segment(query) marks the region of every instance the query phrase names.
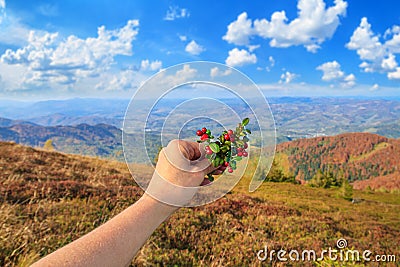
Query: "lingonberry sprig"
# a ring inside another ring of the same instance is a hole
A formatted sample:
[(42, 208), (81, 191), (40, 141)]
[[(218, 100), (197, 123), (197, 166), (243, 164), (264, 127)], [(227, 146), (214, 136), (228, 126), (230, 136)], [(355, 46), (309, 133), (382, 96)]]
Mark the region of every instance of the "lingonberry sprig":
[[(204, 127), (195, 133), (201, 138), (198, 142), (206, 144), (205, 149), (206, 156), (214, 166), (223, 172), (227, 169), (230, 174), (236, 169), (236, 163), (249, 155), (247, 151), (249, 139), (247, 135), (252, 132), (244, 127), (249, 124), (249, 118), (245, 118), (236, 128), (234, 132), (232, 129), (230, 129), (221, 133), (218, 138), (215, 138), (210, 130)], [(210, 181), (214, 181), (213, 173), (206, 175)]]

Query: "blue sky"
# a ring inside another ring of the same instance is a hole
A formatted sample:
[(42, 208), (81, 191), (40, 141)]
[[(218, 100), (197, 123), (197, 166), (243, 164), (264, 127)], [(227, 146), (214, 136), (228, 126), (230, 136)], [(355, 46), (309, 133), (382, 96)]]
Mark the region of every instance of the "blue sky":
[(130, 97), (141, 83), (163, 68), (190, 61), (207, 60), (227, 64), (238, 69), (253, 79), (268, 96), (400, 96), (400, 3), (394, 0), (376, 1), (323, 0), (235, 1), (86, 1), (44, 1), (0, 0), (0, 97), (18, 99), (85, 97)]

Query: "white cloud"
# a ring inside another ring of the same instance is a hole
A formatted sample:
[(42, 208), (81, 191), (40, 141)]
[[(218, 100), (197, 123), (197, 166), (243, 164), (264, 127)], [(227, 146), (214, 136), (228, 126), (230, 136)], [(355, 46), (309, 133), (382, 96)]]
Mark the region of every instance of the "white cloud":
[(140, 69), (144, 71), (150, 70), (152, 71), (156, 71), (161, 69), (162, 67), (162, 62), (158, 60), (153, 61), (151, 62), (147, 59), (141, 61), (141, 65)]
[(351, 50), (356, 50), (358, 54), (362, 60), (374, 60), (378, 58), (382, 58), (384, 55), (384, 50), (379, 40), (378, 36), (375, 36), (371, 29), (371, 25), (368, 23), (367, 18), (363, 17), (359, 26), (353, 33), (350, 39), (350, 42), (346, 44), (346, 47)]
[(132, 42), (138, 33), (139, 20), (129, 20), (124, 27), (114, 30), (106, 30), (104, 26), (99, 27), (97, 32), (98, 36), (82, 39), (72, 35), (64, 39), (59, 37), (59, 33), (54, 33), (30, 31), (27, 45), (14, 51), (9, 48), (1, 57), (1, 62), (12, 65), (17, 64), (25, 66), (29, 70), (26, 76), (21, 78), (26, 85), (32, 84), (38, 86), (42, 84), (54, 83), (59, 84), (72, 84), (81, 78), (96, 76), (103, 71), (109, 69), (111, 65), (114, 61), (114, 57), (118, 55), (132, 55)]
[(340, 65), (337, 61), (333, 61), (331, 62), (327, 62), (317, 67), (317, 71), (318, 70), (324, 71), (323, 72), (322, 80), (326, 81), (330, 81), (339, 79), (343, 77), (344, 76), (344, 72), (340, 70)]
[(0, 24), (2, 23), (6, 15), (5, 11), (6, 3), (5, 5), (5, 0), (0, 0)]
[(147, 77), (140, 73), (131, 69), (127, 69), (119, 72), (115, 74), (109, 73), (105, 73), (101, 74), (100, 81), (95, 85), (95, 89), (105, 91), (124, 91), (135, 90), (141, 82), (145, 81)]
[(202, 47), (202, 46), (198, 44), (193, 40), (189, 43), (188, 43), (185, 49), (185, 51), (193, 55), (198, 55), (204, 51), (206, 50)]
[(270, 63), (270, 65), (272, 68), (275, 64), (275, 59), (271, 56), (270, 55), (268, 59)]
[(275, 59), (271, 56), (270, 55), (268, 59), (269, 63), (269, 66), (266, 67), (266, 71), (268, 72), (272, 71), (271, 70), (275, 65)]
[(179, 35), (179, 39), (183, 42), (187, 41), (187, 36), (183, 35)]
[(287, 71), (283, 73), (282, 74), (280, 78), (279, 83), (280, 84), (284, 83), (287, 84), (291, 83), (294, 79), (298, 77), (300, 75), (298, 75), (294, 73), (292, 73), (288, 71)]
[(42, 4), (37, 7), (37, 10), (41, 15), (49, 17), (53, 17), (58, 16), (59, 12), (58, 7), (57, 5), (47, 4)]
[(333, 62), (327, 62), (317, 67), (316, 69), (322, 71), (323, 73), (322, 80), (328, 82), (335, 82), (339, 83), (342, 87), (351, 87), (355, 86), (355, 82), (356, 78), (355, 78), (354, 74), (345, 75), (345, 74), (341, 69), (341, 68), (340, 64), (336, 61), (331, 61)]
[(389, 54), (388, 57), (383, 59), (381, 65), (382, 69), (391, 71), (396, 69), (396, 68), (398, 65), (396, 61), (395, 55), (391, 54)]
[(225, 62), (228, 66), (233, 66), (231, 67), (238, 66), (242, 66), (248, 64), (253, 64), (257, 62), (257, 58), (255, 54), (250, 54), (247, 50), (243, 49), (239, 50), (238, 48), (233, 48), (235, 49), (230, 50), (227, 58)]
[(269, 63), (265, 68), (261, 67), (257, 67), (257, 70), (261, 71), (266, 70), (268, 72), (272, 71), (271, 70), (275, 65), (275, 58), (274, 60), (273, 56), (269, 56), (268, 59), (268, 63)]
[(387, 75), (390, 80), (395, 79), (397, 80), (400, 79), (400, 69), (398, 66), (395, 71), (391, 72), (390, 71)]
[(212, 69), (211, 67), (210, 73), (210, 77), (213, 78), (219, 76), (228, 76), (232, 73), (232, 69), (229, 68), (224, 71), (222, 71), (217, 67), (213, 67)]
[(236, 21), (232, 22), (228, 27), (228, 31), (222, 38), (228, 42), (238, 45), (248, 45), (251, 37), (258, 36), (266, 39), (270, 39), (270, 46), (275, 47), (280, 47), (284, 48), (292, 46), (302, 45), (310, 52), (315, 52), (319, 49), (321, 44), (327, 39), (331, 38), (335, 32), (340, 22), (340, 16), (345, 16), (347, 7), (347, 2), (340, 0), (335, 0), (333, 6), (326, 8), (326, 3), (322, 0), (298, 0), (297, 9), (298, 7), (298, 17), (289, 22), (285, 11), (278, 11), (273, 13), (270, 20), (264, 19), (257, 19), (253, 22), (247, 18), (247, 13), (245, 12), (239, 15)]
[(375, 91), (379, 89), (379, 85), (378, 84), (374, 84), (370, 89), (370, 91)]
[(344, 82), (343, 82), (340, 84), (344, 87), (351, 87), (355, 86), (356, 82), (355, 83), (356, 79), (356, 78), (354, 74), (350, 74), (344, 77)]
[(190, 15), (190, 14), (186, 8), (180, 8), (176, 6), (169, 6), (169, 8), (163, 20), (172, 21), (176, 19), (189, 17)]
[(181, 69), (177, 70), (175, 73), (169, 73), (168, 69), (160, 71), (156, 76), (155, 75), (151, 81), (152, 85), (160, 88), (164, 88), (167, 86), (171, 88), (189, 81), (193, 80), (197, 74), (197, 69), (193, 68), (191, 68), (189, 64), (184, 64)]
[(2, 83), (0, 89), (0, 91), (12, 91), (16, 90), (23, 89), (21, 75), (26, 75), (28, 71), (27, 72), (27, 68), (21, 65), (10, 65), (3, 63), (0, 60), (0, 72), (2, 76)]
[(229, 43), (232, 43), (238, 45), (246, 45), (249, 43), (249, 39), (250, 37), (253, 33), (252, 24), (251, 20), (247, 18), (247, 14), (248, 13), (244, 12), (238, 16), (236, 21), (233, 22), (228, 25), (228, 30), (226, 34), (222, 37), (225, 40)]
[(6, 14), (6, 4), (4, 0), (0, 0), (0, 28), (1, 26), (0, 43), (8, 45), (26, 45), (26, 40), (29, 34), (30, 28), (22, 24), (19, 19), (9, 14)]
[(254, 51), (260, 47), (260, 45), (248, 45), (247, 47), (249, 51), (249, 52), (253, 52)]
[(371, 25), (366, 17), (362, 18), (359, 26), (354, 31), (349, 41), (345, 46), (350, 50), (355, 50), (362, 62), (359, 66), (363, 71), (371, 73), (375, 72), (386, 73), (389, 79), (400, 79), (400, 73), (395, 55), (400, 53), (400, 26), (395, 25), (391, 28), (386, 30), (383, 36), (383, 41), (379, 40), (381, 35), (373, 33)]

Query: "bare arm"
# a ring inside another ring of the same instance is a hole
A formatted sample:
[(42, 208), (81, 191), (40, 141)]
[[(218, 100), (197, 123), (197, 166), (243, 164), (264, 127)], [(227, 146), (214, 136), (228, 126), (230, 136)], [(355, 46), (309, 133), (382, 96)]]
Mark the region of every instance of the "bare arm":
[[(35, 267), (40, 266), (127, 266), (138, 251), (158, 226), (172, 214), (178, 207), (166, 204), (154, 199), (146, 193), (138, 200), (138, 201), (104, 224), (86, 235), (47, 256), (34, 264)], [(204, 175), (214, 169), (210, 166), (195, 172), (187, 172), (182, 170), (171, 164), (167, 158), (165, 151), (162, 151), (159, 158), (156, 168), (157, 173), (175, 184), (185, 186), (197, 186), (204, 182)], [(186, 158), (190, 160), (200, 159), (197, 164), (193, 164), (194, 170), (200, 164), (204, 165), (206, 159), (202, 159), (200, 151), (197, 144), (193, 142), (178, 141), (174, 141), (169, 144), (167, 148), (172, 154), (180, 153)]]

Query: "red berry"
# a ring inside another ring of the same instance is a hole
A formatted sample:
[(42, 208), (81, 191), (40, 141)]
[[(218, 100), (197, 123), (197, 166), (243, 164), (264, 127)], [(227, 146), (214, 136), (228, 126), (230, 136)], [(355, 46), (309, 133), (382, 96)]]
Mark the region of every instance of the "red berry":
[(233, 172), (233, 169), (232, 168), (228, 168), (228, 172), (231, 173)]
[(196, 135), (198, 136), (202, 136), (203, 134), (204, 133), (200, 130), (197, 130)]
[(233, 129), (232, 131), (231, 129), (227, 131), (228, 135), (233, 135), (234, 131), (233, 133)]
[(229, 139), (230, 141), (230, 136), (227, 134), (225, 134), (224, 137), (224, 139), (228, 141)]
[(203, 140), (205, 140), (209, 138), (210, 137), (206, 134), (203, 134), (200, 139)]
[(248, 152), (244, 151), (242, 153), (243, 157), (247, 157), (248, 156)]
[(209, 155), (213, 154), (213, 152), (208, 145), (206, 148), (206, 154)]
[(244, 143), (244, 149), (247, 149), (248, 147), (248, 143)]
[(204, 127), (200, 130), (205, 134), (207, 132), (207, 128)]
[(233, 142), (235, 141), (235, 136), (233, 135), (230, 136), (230, 141)]
[(243, 155), (243, 154), (240, 150), (238, 153), (237, 151), (237, 156), (242, 157)]
[(229, 162), (224, 162), (224, 166), (228, 167), (229, 166)]
[(237, 149), (238, 152), (242, 152), (243, 148), (239, 147)]

